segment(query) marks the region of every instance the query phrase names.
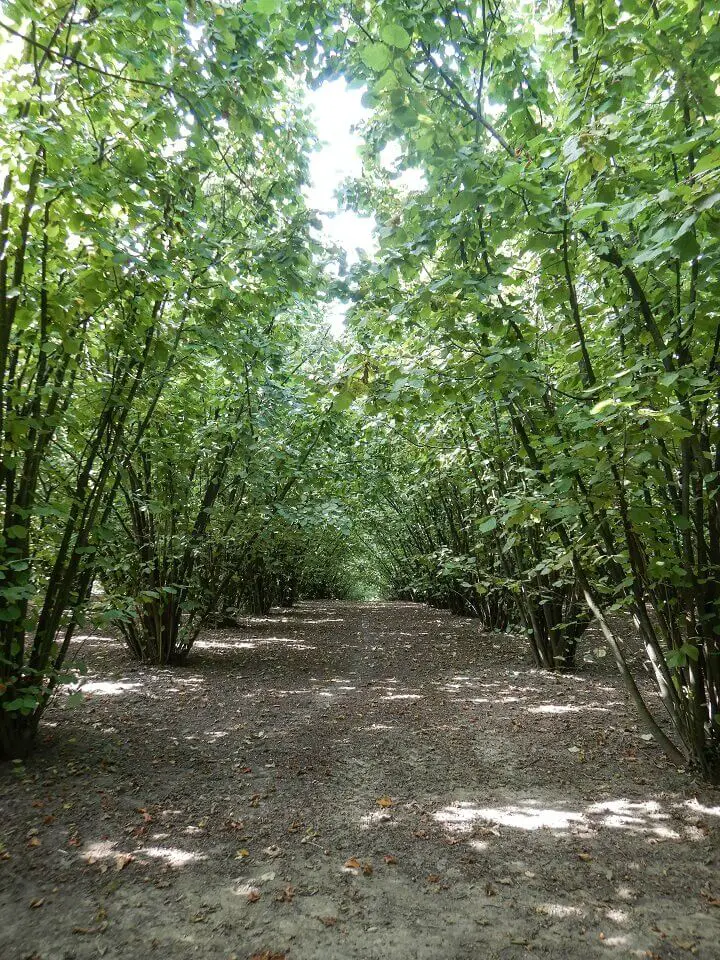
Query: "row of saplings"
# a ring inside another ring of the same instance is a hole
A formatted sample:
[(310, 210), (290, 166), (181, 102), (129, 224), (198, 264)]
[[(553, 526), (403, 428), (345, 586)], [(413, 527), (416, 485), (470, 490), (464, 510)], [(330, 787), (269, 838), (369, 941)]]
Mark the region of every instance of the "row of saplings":
[(500, 576), (493, 577), (486, 558), (480, 571), (474, 558), (456, 557), (443, 548), (429, 555), (418, 554), (411, 558), (411, 563), (404, 565), (401, 577), (394, 577), (393, 594), (399, 600), (420, 601), (439, 609), (446, 609), (457, 615), (475, 618), (483, 631), (526, 634), (535, 663), (543, 669), (562, 671), (574, 670), (577, 664), (578, 643), (593, 619), (574, 579), (560, 579), (557, 574), (533, 573), (521, 588), (511, 589)]
[[(407, 549), (399, 563), (397, 555), (386, 570), (394, 598), (420, 602), (461, 615), (477, 619), (482, 631), (525, 635), (537, 667), (553, 671), (569, 671), (578, 668), (578, 644), (594, 619), (579, 582), (571, 575), (562, 576), (555, 572), (543, 573), (534, 568), (527, 570), (523, 581), (508, 582), (501, 569), (494, 567), (492, 556), (457, 555), (446, 545), (435, 544), (429, 553)], [(669, 685), (659, 692), (664, 703), (668, 692), (678, 707), (677, 712), (670, 711), (670, 718), (685, 748), (684, 756), (650, 714), (634, 679), (621, 658), (618, 664), (625, 685), (643, 721), (670, 759), (676, 763), (689, 763), (705, 780), (720, 783), (720, 757), (711, 747), (718, 738), (712, 733), (698, 742), (693, 742), (690, 723), (684, 723), (683, 707), (700, 715), (698, 723), (720, 724), (720, 714), (713, 715), (712, 704), (702, 697), (701, 683), (694, 682), (692, 661), (688, 667), (675, 665), (682, 674), (674, 689)], [(599, 624), (604, 638), (612, 643), (612, 636), (603, 628), (603, 616)], [(696, 696), (686, 696), (694, 684)], [(653, 611), (647, 613), (652, 627)], [(685, 692), (686, 702), (679, 695)]]
[[(575, 584), (559, 582), (541, 582), (546, 578), (537, 578), (541, 580), (534, 590), (519, 594), (502, 585), (474, 585), (443, 580), (421, 597), (426, 603), (439, 609), (446, 609), (457, 615), (477, 619), (484, 631), (493, 632), (524, 633), (528, 638), (531, 651), (537, 665), (545, 670), (570, 671), (576, 669), (578, 645), (592, 619)], [(399, 599), (421, 599), (417, 588), (409, 587), (399, 593)]]
[[(182, 576), (190, 571), (176, 570), (177, 578), (164, 584), (154, 584), (143, 577), (143, 588), (120, 609), (113, 611), (113, 621), (131, 656), (142, 662), (159, 665), (180, 664), (186, 660), (201, 632), (208, 627), (237, 627), (239, 617), (268, 615), (274, 606), (289, 608), (300, 600), (321, 600), (336, 597), (341, 589), (329, 567), (322, 567), (301, 552), (286, 549), (281, 540), (256, 545), (249, 549), (246, 544), (228, 543), (219, 548), (208, 547), (193, 567), (190, 585), (183, 585)], [(107, 577), (104, 582), (110, 587), (113, 578)]]

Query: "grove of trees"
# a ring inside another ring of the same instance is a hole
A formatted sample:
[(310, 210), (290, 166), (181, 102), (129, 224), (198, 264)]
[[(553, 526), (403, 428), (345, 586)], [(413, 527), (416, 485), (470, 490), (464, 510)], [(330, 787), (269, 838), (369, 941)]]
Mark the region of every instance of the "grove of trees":
[[(369, 589), (444, 606), (519, 644), (546, 670), (581, 669), (580, 644), (594, 621), (647, 728), (673, 761), (720, 779), (720, 8), (702, 0), (539, 0), (387, 0), (383, 3), (177, 0), (67, 2), (4, 3), (0, 23), (4, 68), (0, 91), (0, 434), (3, 443), (0, 578), (0, 753), (9, 758), (28, 749), (49, 699), (69, 676), (66, 660), (74, 632), (89, 617), (109, 626), (139, 661), (177, 664), (207, 625), (305, 597), (360, 596)], [(337, 252), (321, 244), (304, 191), (314, 137), (303, 90), (338, 76), (365, 90), (364, 175), (344, 185), (342, 203), (377, 220), (378, 249), (346, 271)], [(640, 638), (657, 695), (651, 698), (625, 653), (625, 638)], [(331, 297), (351, 302), (346, 336), (331, 337), (323, 316)], [(410, 168), (422, 176), (412, 190), (397, 175)], [(381, 162), (389, 143), (399, 155), (396, 170)]]

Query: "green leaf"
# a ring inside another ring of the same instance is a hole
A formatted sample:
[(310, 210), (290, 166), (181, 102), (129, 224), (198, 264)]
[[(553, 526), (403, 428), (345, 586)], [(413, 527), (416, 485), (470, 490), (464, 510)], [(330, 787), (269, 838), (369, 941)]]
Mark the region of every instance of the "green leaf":
[(379, 43), (374, 43), (362, 48), (360, 52), (360, 56), (364, 64), (375, 72), (380, 73), (386, 69), (392, 60), (392, 56), (389, 49), (386, 45)]
[(335, 398), (333, 404), (334, 409), (341, 411), (348, 409), (352, 403), (354, 398), (352, 394), (348, 391), (344, 390), (338, 393)]
[(392, 47), (403, 50), (408, 48), (411, 42), (411, 36), (401, 25), (395, 24), (388, 24), (383, 26), (380, 32), (380, 36), (385, 43)]

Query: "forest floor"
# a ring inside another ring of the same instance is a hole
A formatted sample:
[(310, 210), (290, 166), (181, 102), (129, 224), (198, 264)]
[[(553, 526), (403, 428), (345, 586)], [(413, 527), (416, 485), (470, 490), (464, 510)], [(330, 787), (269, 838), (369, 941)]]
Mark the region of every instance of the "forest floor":
[(608, 659), (586, 664), (578, 675), (552, 676), (531, 668), (521, 642), (508, 660), (509, 639), (479, 635), (476, 623), (415, 604), (307, 604), (207, 634), (184, 669), (160, 669), (131, 664), (120, 645), (106, 638), (81, 638), (75, 649), (89, 667), (84, 705), (71, 709), (59, 701), (48, 713), (37, 752), (25, 765), (0, 769), (0, 954), (1, 960), (114, 958), (312, 960), (341, 957), (368, 960), (486, 960), (494, 958), (720, 958), (720, 794), (672, 768), (643, 736)]

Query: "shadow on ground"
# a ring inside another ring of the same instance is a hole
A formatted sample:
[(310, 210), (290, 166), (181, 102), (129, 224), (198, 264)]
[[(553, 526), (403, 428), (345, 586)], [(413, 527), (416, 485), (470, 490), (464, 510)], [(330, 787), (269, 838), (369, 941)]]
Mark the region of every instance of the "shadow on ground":
[(111, 638), (79, 638), (75, 649), (89, 663), (85, 705), (70, 711), (61, 700), (49, 714), (38, 751), (25, 767), (0, 772), (0, 956), (5, 960), (161, 957), (404, 960), (476, 960), (480, 958), (717, 957), (720, 923), (718, 867), (720, 795), (674, 770), (643, 736), (608, 663), (590, 663), (582, 674), (554, 677), (531, 668), (522, 644), (496, 637), (479, 635), (476, 623), (412, 604), (302, 604), (298, 608), (206, 634), (183, 669), (134, 666)]

